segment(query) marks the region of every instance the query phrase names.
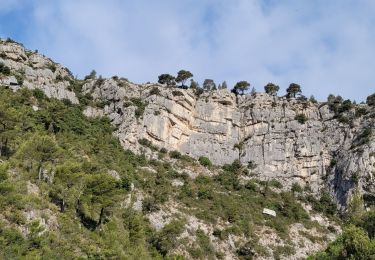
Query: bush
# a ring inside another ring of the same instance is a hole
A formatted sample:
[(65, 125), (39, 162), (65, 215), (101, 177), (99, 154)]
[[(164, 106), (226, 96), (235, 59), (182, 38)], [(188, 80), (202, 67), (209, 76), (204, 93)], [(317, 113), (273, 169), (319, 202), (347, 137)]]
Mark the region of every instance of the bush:
[(143, 116), (145, 109), (147, 105), (147, 103), (145, 103), (139, 98), (131, 98), (131, 102), (137, 107), (135, 111), (135, 114), (136, 118), (141, 118), (139, 117)]
[(375, 93), (367, 97), (366, 103), (370, 106), (375, 106)]
[(179, 220), (174, 220), (165, 226), (164, 226), (162, 230), (156, 234), (154, 236), (151, 241), (151, 244), (164, 256), (166, 256), (168, 252), (177, 247), (177, 243), (178, 243), (177, 237), (181, 234), (184, 228), (184, 222), (183, 222)]
[(299, 193), (303, 191), (302, 187), (297, 183), (293, 183), (291, 189), (292, 192), (297, 192)]
[(212, 163), (209, 159), (209, 158), (202, 156), (201, 155), (198, 160), (201, 165), (207, 167), (213, 166), (212, 165)]
[(160, 151), (160, 153), (165, 154), (169, 151), (165, 148), (161, 148)]
[(0, 63), (0, 74), (7, 76), (9, 76), (11, 71), (10, 68), (3, 63)]
[(272, 179), (269, 183), (269, 185), (280, 189), (284, 187), (283, 186), (278, 180), (275, 179)]
[(295, 120), (296, 120), (301, 124), (305, 124), (305, 122), (309, 119), (303, 114), (298, 114), (295, 116)]
[(32, 92), (34, 97), (38, 99), (39, 100), (46, 99), (47, 97), (44, 92), (40, 89), (33, 89)]
[(144, 213), (148, 213), (153, 212), (159, 210), (159, 208), (154, 198), (148, 197), (149, 198), (145, 198), (142, 202), (142, 210)]
[(150, 92), (149, 94), (152, 95), (159, 95), (160, 93), (160, 92), (159, 88), (155, 87), (153, 87)]
[(169, 154), (170, 157), (174, 159), (181, 159), (182, 156), (181, 153), (175, 150), (174, 151), (170, 151)]
[(150, 149), (155, 151), (159, 149), (157, 147), (153, 145), (151, 141), (145, 138), (143, 138), (139, 140), (138, 139), (138, 143), (146, 147), (150, 148)]

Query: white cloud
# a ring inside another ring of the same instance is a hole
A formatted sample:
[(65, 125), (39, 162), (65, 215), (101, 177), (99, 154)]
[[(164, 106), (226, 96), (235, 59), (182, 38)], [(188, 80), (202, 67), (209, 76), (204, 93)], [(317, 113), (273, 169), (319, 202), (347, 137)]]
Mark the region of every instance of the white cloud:
[(158, 1), (80, 0), (76, 1), (70, 0), (49, 1), (38, 0), (33, 8), (34, 20), (30, 25), (28, 45), (41, 51), (71, 68), (73, 72), (82, 76), (93, 68), (106, 76), (117, 74), (136, 82), (155, 81), (158, 74), (166, 72), (175, 73), (181, 68), (189, 69), (195, 74), (195, 78), (202, 82), (204, 78), (212, 78), (218, 81), (227, 80), (231, 85), (240, 80), (248, 80), (260, 91), (269, 80), (279, 84), (284, 90), (290, 82), (300, 83), (307, 95), (313, 94), (323, 100), (330, 93), (341, 94), (345, 97), (361, 100), (374, 91), (375, 81), (373, 70), (375, 66), (375, 30), (373, 30), (375, 5), (373, 0), (307, 1), (293, 0), (284, 1), (238, 0), (228, 1), (222, 0), (180, 1), (164, 0)]

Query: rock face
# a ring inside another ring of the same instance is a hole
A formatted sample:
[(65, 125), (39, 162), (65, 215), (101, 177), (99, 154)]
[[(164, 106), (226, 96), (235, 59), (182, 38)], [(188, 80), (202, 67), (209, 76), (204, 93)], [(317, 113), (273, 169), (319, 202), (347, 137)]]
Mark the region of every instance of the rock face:
[[(295, 182), (307, 184), (316, 192), (328, 185), (340, 205), (346, 206), (353, 193), (359, 191), (369, 198), (374, 199), (373, 177), (375, 156), (375, 143), (371, 133), (366, 142), (356, 147), (364, 130), (374, 128), (374, 109), (360, 104), (367, 112), (367, 116), (354, 116), (354, 109), (344, 113), (353, 118), (350, 124), (339, 122), (327, 103), (317, 103), (291, 98), (271, 96), (265, 93), (257, 93), (253, 95), (236, 96), (228, 90), (220, 90), (204, 93), (197, 97), (192, 89), (169, 88), (158, 84), (136, 85), (125, 80), (117, 79), (92, 80), (85, 84), (83, 89), (86, 94), (91, 94), (95, 100), (105, 104), (103, 109), (88, 107), (85, 112), (87, 116), (108, 116), (117, 129), (115, 133), (119, 138), (124, 148), (137, 152), (142, 151), (152, 156), (151, 150), (140, 144), (138, 140), (147, 139), (154, 147), (176, 150), (195, 158), (205, 156), (218, 165), (229, 164), (238, 159), (244, 164), (249, 164), (252, 174), (264, 179), (277, 178), (289, 186)], [(297, 115), (305, 115), (307, 122), (299, 123)]]
[(45, 93), (47, 97), (51, 97), (59, 99), (69, 99), (73, 104), (77, 104), (78, 100), (74, 92), (69, 90), (70, 82), (73, 78), (69, 70), (56, 63), (35, 51), (34, 52), (27, 50), (21, 45), (10, 41), (0, 40), (0, 62), (11, 69), (13, 75), (0, 75), (0, 84), (8, 86), (14, 90), (18, 89), (22, 86), (31, 89), (40, 89)]
[[(345, 208), (354, 194), (362, 194), (367, 204), (375, 204), (375, 141), (372, 132), (374, 128), (375, 108), (362, 104), (341, 113), (341, 118), (330, 109), (330, 105), (326, 103), (314, 103), (300, 99), (271, 96), (265, 93), (257, 93), (253, 95), (236, 96), (227, 89), (207, 92), (197, 96), (192, 89), (171, 88), (158, 84), (134, 84), (125, 79), (114, 77), (110, 79), (88, 79), (82, 88), (83, 94), (92, 96), (94, 106), (87, 107), (84, 112), (87, 117), (108, 116), (116, 129), (115, 134), (125, 149), (145, 153), (151, 157), (155, 157), (155, 148), (164, 148), (168, 150), (176, 150), (195, 158), (202, 156), (208, 157), (216, 165), (229, 164), (238, 159), (242, 164), (249, 166), (250, 174), (266, 180), (276, 178), (289, 188), (296, 181), (303, 185), (307, 184), (317, 193), (327, 186), (338, 203)], [(74, 104), (80, 103), (70, 87), (73, 79), (69, 70), (38, 53), (26, 50), (22, 45), (9, 41), (0, 40), (0, 63), (10, 68), (11, 72), (6, 75), (0, 73), (0, 84), (8, 86), (15, 91), (22, 87), (41, 90), (49, 97), (60, 99), (67, 99)], [(357, 109), (363, 110), (359, 115)]]

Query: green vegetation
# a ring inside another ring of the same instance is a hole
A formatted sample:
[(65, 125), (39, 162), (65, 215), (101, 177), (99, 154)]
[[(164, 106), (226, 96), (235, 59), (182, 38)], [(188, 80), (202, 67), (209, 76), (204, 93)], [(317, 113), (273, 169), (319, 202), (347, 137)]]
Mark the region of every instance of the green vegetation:
[(176, 85), (175, 79), (176, 78), (169, 74), (161, 74), (158, 78), (158, 83), (162, 84), (166, 84), (168, 86), (172, 86)]
[(0, 63), (0, 75), (2, 75), (9, 76), (11, 72), (9, 67), (5, 65), (3, 64), (5, 63)]
[(276, 96), (278, 91), (279, 91), (279, 86), (274, 84), (275, 83), (268, 83), (264, 88), (266, 93), (272, 95), (272, 96)]
[(296, 120), (301, 124), (305, 124), (305, 122), (309, 119), (303, 114), (298, 114), (295, 116), (295, 120)]
[(136, 106), (135, 114), (136, 118), (139, 118), (143, 116), (145, 109), (148, 104), (142, 101), (142, 99), (138, 98), (132, 98), (130, 99), (132, 103), (132, 104)]
[(192, 77), (193, 77), (193, 75), (190, 71), (184, 70), (180, 70), (178, 73), (178, 74), (175, 80), (177, 83), (181, 83), (181, 87), (184, 87), (185, 85), (186, 80), (187, 80)]
[(375, 106), (375, 93), (367, 97), (366, 103), (370, 106)]
[[(67, 105), (60, 101), (46, 98), (40, 91), (23, 89), (15, 93), (2, 87), (0, 94), (0, 118), (4, 124), (0, 131), (1, 144), (0, 183), (0, 205), (1, 209), (0, 234), (0, 258), (11, 259), (22, 257), (29, 259), (39, 258), (60, 259), (85, 257), (106, 258), (118, 257), (127, 258), (147, 258), (158, 253), (146, 238), (147, 224), (138, 213), (131, 213), (117, 206), (129, 192), (129, 180), (136, 181), (135, 168), (146, 163), (144, 158), (123, 150), (118, 141), (112, 135), (113, 129), (107, 119), (86, 119), (78, 106)], [(24, 213), (29, 210), (44, 212), (46, 219), (56, 216), (59, 228), (48, 231), (37, 221), (27, 224), (30, 231), (25, 237), (14, 225), (27, 225)], [(38, 196), (27, 192), (27, 181), (35, 184), (39, 188)], [(110, 170), (116, 170), (120, 176), (119, 181), (106, 173)], [(32, 110), (31, 103), (38, 102), (39, 111)], [(17, 174), (12, 176), (7, 173), (10, 169)]]
[(251, 84), (246, 81), (241, 81), (237, 82), (232, 91), (233, 92), (237, 94), (239, 94), (239, 92), (242, 96), (243, 95), (245, 91), (249, 89), (250, 85)]
[(198, 160), (201, 165), (207, 167), (213, 166), (212, 165), (212, 163), (209, 158), (202, 156), (198, 158)]
[(217, 89), (214, 80), (210, 79), (205, 79), (203, 85), (203, 89), (206, 91), (215, 90)]
[(287, 89), (286, 92), (287, 92), (287, 96), (290, 97), (296, 97), (297, 94), (301, 94), (301, 89), (300, 85), (299, 85), (295, 83), (291, 83)]

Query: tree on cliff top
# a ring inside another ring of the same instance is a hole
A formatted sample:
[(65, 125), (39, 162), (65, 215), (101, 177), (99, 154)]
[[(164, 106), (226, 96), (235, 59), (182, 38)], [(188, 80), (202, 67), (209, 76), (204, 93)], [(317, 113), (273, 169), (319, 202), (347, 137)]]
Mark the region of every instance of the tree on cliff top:
[(244, 93), (244, 91), (248, 90), (249, 86), (250, 88), (250, 83), (249, 83), (246, 81), (239, 81), (239, 83), (238, 81), (234, 87), (233, 92), (237, 94), (238, 94), (240, 90), (242, 96)]
[(181, 83), (182, 88), (184, 85), (185, 87), (185, 84), (186, 80), (192, 77), (193, 77), (193, 75), (190, 71), (184, 70), (180, 70), (178, 73), (177, 77), (176, 78), (176, 82)]
[(158, 83), (163, 84), (167, 84), (165, 85), (171, 86), (175, 85), (175, 77), (171, 76), (173, 75), (167, 74), (162, 74), (158, 76)]
[(264, 88), (266, 93), (271, 95), (274, 96), (276, 95), (279, 90), (279, 86), (272, 83), (268, 83)]
[(302, 93), (300, 85), (295, 83), (291, 83), (287, 89), (287, 93), (288, 97), (292, 97), (290, 96), (296, 97), (296, 94), (300, 94)]

